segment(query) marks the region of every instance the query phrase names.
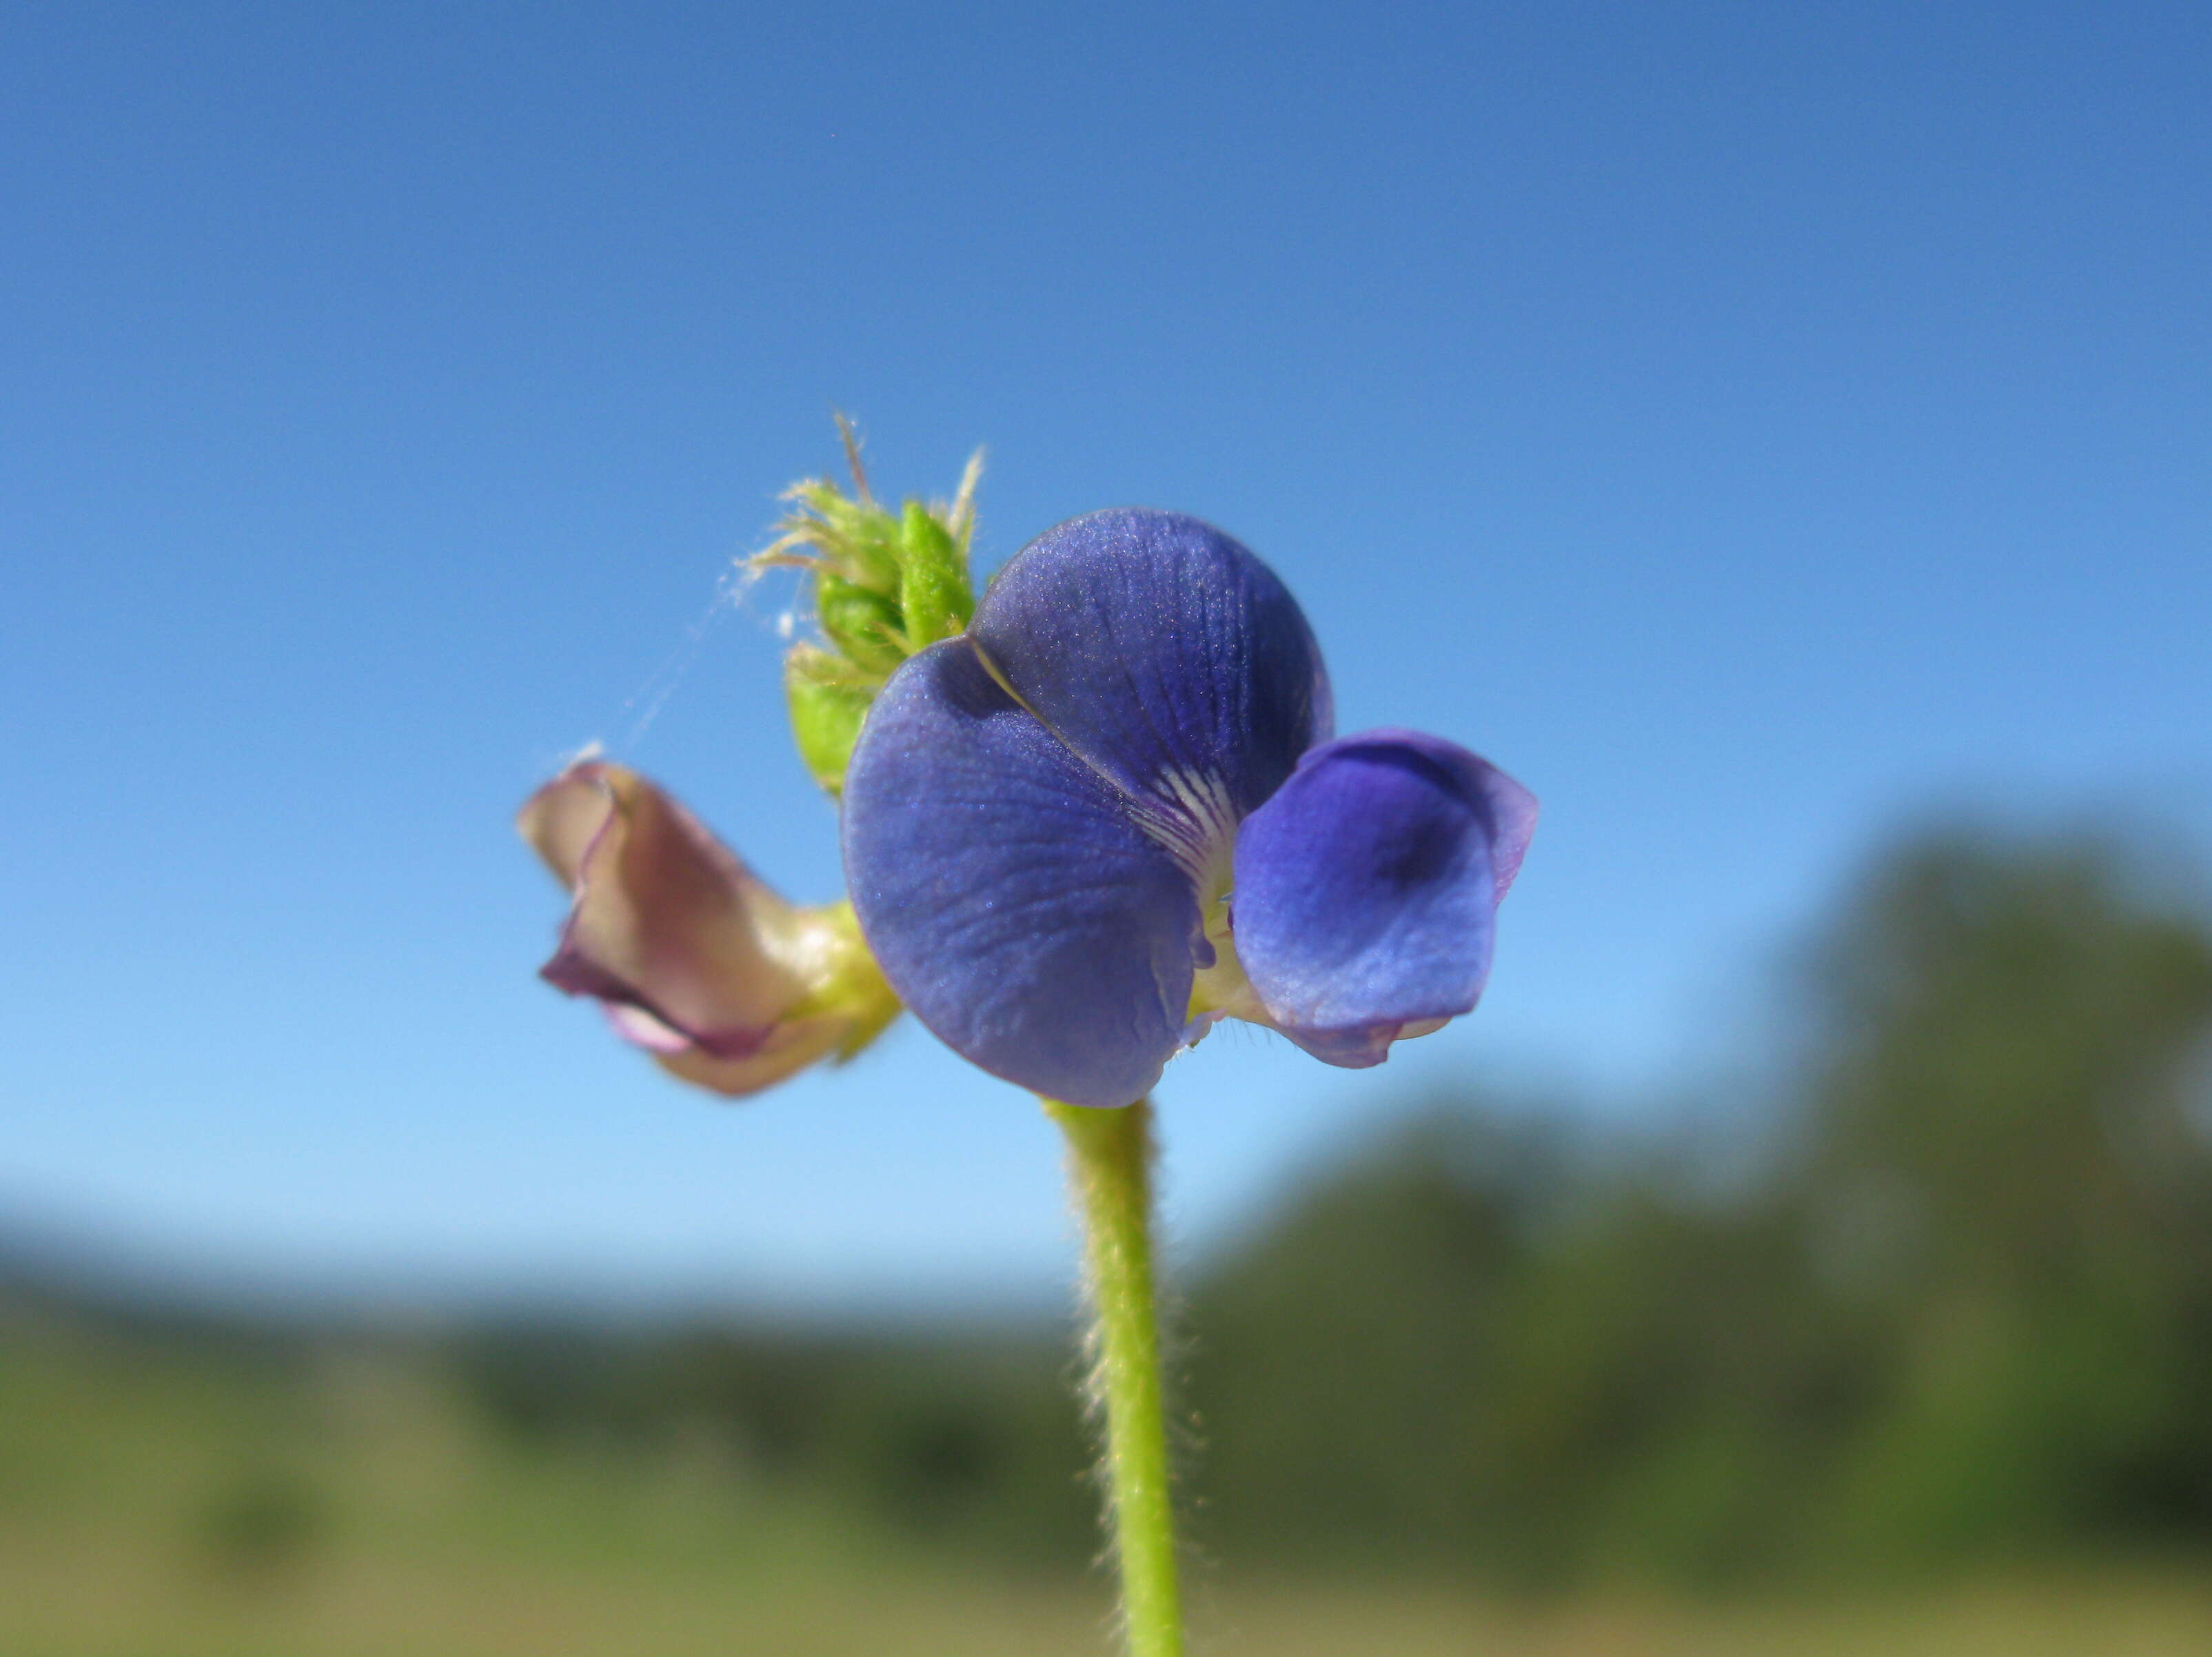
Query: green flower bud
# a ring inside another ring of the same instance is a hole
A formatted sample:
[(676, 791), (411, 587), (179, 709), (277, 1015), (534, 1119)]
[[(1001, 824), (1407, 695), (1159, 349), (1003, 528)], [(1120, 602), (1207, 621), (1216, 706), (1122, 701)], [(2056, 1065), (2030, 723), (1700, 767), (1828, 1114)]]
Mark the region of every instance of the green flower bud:
[(963, 631), (973, 613), (974, 601), (968, 573), (966, 549), (922, 503), (910, 499), (905, 503), (901, 527), (901, 606), (908, 649), (916, 650)]
[(894, 600), (823, 569), (816, 577), (816, 600), (818, 622), (826, 639), (860, 668), (881, 677), (896, 666), (908, 656), (900, 607)]
[(797, 568), (811, 581), (814, 615), (822, 639), (794, 644), (786, 664), (786, 688), (797, 745), (811, 774), (832, 795), (840, 793), (848, 760), (869, 704), (891, 672), (915, 652), (964, 630), (975, 603), (967, 565), (983, 452), (972, 454), (951, 501), (927, 503), (909, 498), (895, 514), (871, 493), (851, 423), (838, 417), (852, 474), (851, 492), (824, 478), (802, 480), (783, 494), (791, 506), (773, 543), (747, 561), (753, 568)]

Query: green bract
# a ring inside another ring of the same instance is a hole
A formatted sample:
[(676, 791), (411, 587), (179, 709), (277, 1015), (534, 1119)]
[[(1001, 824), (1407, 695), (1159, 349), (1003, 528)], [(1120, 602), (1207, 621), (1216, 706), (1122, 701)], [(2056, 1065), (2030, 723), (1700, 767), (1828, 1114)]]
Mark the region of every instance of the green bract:
[(802, 642), (790, 649), (785, 662), (785, 684), (792, 725), (801, 759), (816, 781), (833, 796), (839, 795), (850, 754), (880, 682), (863, 674), (848, 658), (813, 644)]
[(785, 493), (793, 509), (781, 524), (779, 537), (750, 561), (755, 567), (793, 566), (811, 575), (814, 616), (822, 637), (793, 644), (784, 664), (786, 691), (797, 747), (811, 774), (833, 797), (841, 793), (848, 761), (867, 709), (893, 670), (921, 649), (964, 631), (975, 607), (969, 567), (975, 492), (983, 457), (974, 454), (951, 503), (907, 499), (896, 513), (872, 496), (849, 423), (838, 421), (854, 478), (850, 494), (828, 479), (806, 479)]

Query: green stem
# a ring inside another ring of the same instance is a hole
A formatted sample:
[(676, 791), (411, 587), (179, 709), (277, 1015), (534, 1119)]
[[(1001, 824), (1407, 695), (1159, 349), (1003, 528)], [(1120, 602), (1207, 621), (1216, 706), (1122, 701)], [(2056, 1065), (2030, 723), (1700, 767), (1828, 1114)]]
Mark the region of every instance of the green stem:
[(1121, 1109), (1093, 1109), (1045, 1101), (1045, 1107), (1068, 1141), (1070, 1184), (1084, 1225), (1089, 1298), (1095, 1321), (1091, 1387), (1105, 1415), (1104, 1480), (1114, 1550), (1121, 1576), (1124, 1626), (1130, 1657), (1182, 1657), (1182, 1642), (1177, 1597), (1171, 1494), (1151, 1232), (1152, 1111), (1144, 1100)]

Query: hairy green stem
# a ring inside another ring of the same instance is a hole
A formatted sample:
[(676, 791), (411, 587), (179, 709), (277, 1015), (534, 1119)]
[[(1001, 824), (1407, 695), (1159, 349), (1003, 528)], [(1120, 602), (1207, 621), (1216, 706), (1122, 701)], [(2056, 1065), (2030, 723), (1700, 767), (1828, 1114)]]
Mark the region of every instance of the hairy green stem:
[(1066, 1137), (1073, 1195), (1083, 1223), (1090, 1310), (1093, 1316), (1091, 1389), (1104, 1414), (1103, 1478), (1112, 1542), (1121, 1579), (1124, 1628), (1130, 1657), (1180, 1657), (1183, 1648), (1177, 1597), (1173, 1516), (1151, 1224), (1152, 1110), (1144, 1100), (1121, 1109), (1093, 1109), (1046, 1101), (1045, 1108)]

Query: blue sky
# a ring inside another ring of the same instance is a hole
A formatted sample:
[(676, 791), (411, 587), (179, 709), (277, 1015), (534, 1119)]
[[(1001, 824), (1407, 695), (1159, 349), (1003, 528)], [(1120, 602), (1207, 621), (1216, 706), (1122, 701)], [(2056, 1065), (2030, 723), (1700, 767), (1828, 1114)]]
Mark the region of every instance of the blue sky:
[(1370, 1073), (1332, 1072), (1256, 1032), (1218, 1036), (1172, 1068), (1163, 1095), (1176, 1224), (1200, 1241), (1435, 1078), (1589, 1093), (1621, 1113), (1729, 1059), (1778, 950), (1896, 824), (1935, 810), (2140, 814), (2203, 839), (2212, 823), (2212, 15), (2200, 6), (1162, 8), (232, 6), (15, 8), (0, 25), (0, 537), (9, 592), (0, 683), (15, 732), (0, 1116), (0, 1223), (113, 1243), (248, 1284), (496, 1284), (602, 1295), (893, 1304), (1031, 1293), (1060, 1279), (1066, 1247), (1050, 1134), (1022, 1095), (964, 1070), (909, 1023), (860, 1063), (732, 1110), (683, 1095), (532, 977), (562, 906), (507, 826), (514, 804), (568, 751), (592, 737), (669, 783), (794, 897), (835, 895), (835, 822), (791, 755), (776, 692), (775, 595), (718, 605), (731, 559), (760, 543), (781, 484), (836, 463), (831, 407), (860, 417), (881, 488), (942, 492), (984, 442), (983, 561), (1075, 512), (1138, 501), (1202, 513), (1260, 549), (1302, 596), (1332, 662), (1343, 726), (1413, 723), (1463, 740), (1531, 785), (1547, 808), (1481, 1011)]

